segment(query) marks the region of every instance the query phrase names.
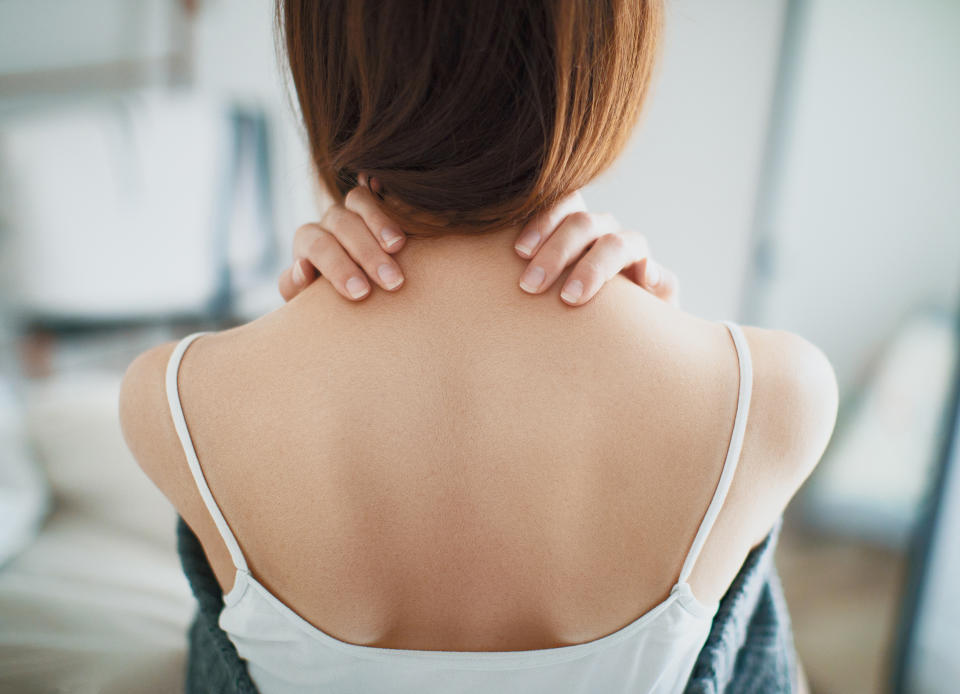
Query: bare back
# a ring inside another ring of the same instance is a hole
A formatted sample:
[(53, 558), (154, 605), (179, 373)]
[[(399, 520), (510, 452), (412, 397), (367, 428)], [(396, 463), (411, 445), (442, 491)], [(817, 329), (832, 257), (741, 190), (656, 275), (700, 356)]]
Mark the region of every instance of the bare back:
[[(569, 308), (552, 292), (531, 298), (515, 287), (523, 262), (513, 256), (505, 234), (479, 238), (453, 237), (410, 243), (398, 257), (408, 278), (399, 294), (377, 293), (361, 304), (350, 304), (320, 281), (281, 309), (242, 327), (201, 338), (189, 348), (178, 377), (183, 408), (205, 476), (257, 579), (309, 622), (343, 641), (390, 648), (512, 651), (587, 642), (624, 626), (667, 597), (717, 484), (736, 412), (739, 377), (736, 351), (726, 327), (673, 309), (622, 278), (613, 279), (587, 307)], [(802, 404), (783, 397), (781, 368), (765, 356), (760, 331), (748, 329), (756, 359), (754, 403), (739, 469), (728, 500), (690, 580), (694, 593), (705, 602), (720, 598), (749, 550), (765, 533), (813, 464), (771, 468), (770, 456), (809, 458), (826, 440), (789, 447), (777, 424)], [(167, 430), (154, 435), (169, 452), (164, 474), (147, 470), (197, 533), (225, 590), (233, 583), (233, 566)]]

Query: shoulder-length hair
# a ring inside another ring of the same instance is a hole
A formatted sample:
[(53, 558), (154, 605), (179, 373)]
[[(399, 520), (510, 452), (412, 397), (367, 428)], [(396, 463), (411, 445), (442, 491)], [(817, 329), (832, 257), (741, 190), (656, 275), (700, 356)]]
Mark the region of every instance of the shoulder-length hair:
[(409, 233), (480, 232), (522, 223), (604, 171), (624, 148), (648, 90), (661, 24), (660, 0), (277, 0), (277, 21), (317, 174), (335, 200), (341, 200), (361, 171), (380, 180), (388, 209)]

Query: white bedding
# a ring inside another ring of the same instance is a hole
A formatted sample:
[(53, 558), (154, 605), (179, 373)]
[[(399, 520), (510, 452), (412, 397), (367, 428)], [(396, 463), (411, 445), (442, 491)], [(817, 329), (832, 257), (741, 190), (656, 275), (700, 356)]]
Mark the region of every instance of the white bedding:
[(182, 691), (186, 646), (185, 633), (195, 605), (175, 553), (175, 517), (171, 507), (136, 466), (123, 443), (116, 417), (119, 373), (85, 373), (30, 387), (27, 410), (30, 437), (48, 473), (55, 497), (54, 510), (36, 541), (0, 570), (0, 693), (158, 693)]

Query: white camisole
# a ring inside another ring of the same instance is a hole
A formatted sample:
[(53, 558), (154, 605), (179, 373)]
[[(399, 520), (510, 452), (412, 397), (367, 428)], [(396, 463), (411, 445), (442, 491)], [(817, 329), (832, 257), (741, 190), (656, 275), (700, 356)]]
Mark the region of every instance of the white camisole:
[(628, 625), (612, 633), (586, 643), (545, 649), (491, 652), (392, 649), (349, 644), (314, 627), (279, 600), (251, 575), (242, 551), (207, 484), (190, 436), (179, 398), (178, 377), (180, 361), (191, 342), (204, 333), (189, 334), (173, 350), (166, 373), (166, 389), (173, 421), (197, 487), (230, 553), (236, 570), (234, 586), (225, 596), (219, 623), (248, 665), (250, 675), (262, 694), (341, 693), (421, 693), (425, 692), (521, 694), (556, 693), (682, 692), (709, 631), (719, 603), (703, 604), (692, 593), (687, 580), (725, 500), (740, 456), (752, 393), (752, 364), (748, 345), (739, 325), (723, 320), (733, 339), (739, 359), (739, 391), (734, 427), (719, 482), (673, 588), (666, 599)]

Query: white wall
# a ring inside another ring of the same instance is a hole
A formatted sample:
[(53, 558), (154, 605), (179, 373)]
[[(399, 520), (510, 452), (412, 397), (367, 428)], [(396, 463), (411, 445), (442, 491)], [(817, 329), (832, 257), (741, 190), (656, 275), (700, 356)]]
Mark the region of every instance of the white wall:
[(173, 34), (176, 17), (165, 0), (3, 0), (0, 4), (0, 75), (13, 75), (104, 64), (119, 61), (158, 59), (170, 53), (174, 48)]
[(681, 304), (689, 311), (712, 319), (741, 318), (737, 313), (748, 260), (748, 246), (760, 166), (774, 84), (785, 4), (784, 0), (667, 0), (666, 31), (658, 78), (633, 142), (617, 164), (584, 192), (591, 209), (614, 211), (623, 224), (646, 233), (654, 253), (681, 278)]
[(278, 63), (274, 43), (274, 0), (212, 0), (200, 4), (200, 12), (195, 23), (195, 80), (197, 88), (255, 102), (264, 107), (273, 119), (272, 140), (275, 156), (274, 189), (277, 197), (276, 214), (279, 233), (284, 242), (284, 260), (289, 256), (289, 245), (296, 227), (319, 216), (311, 167), (304, 137), (296, 120), (291, 101), (296, 95), (286, 92), (283, 82), (286, 73)]
[(835, 365), (842, 390), (864, 376), (876, 351), (908, 312), (919, 306), (952, 303), (960, 294), (960, 4), (952, 0), (809, 0), (798, 73), (785, 145), (782, 184), (777, 192), (772, 230), (779, 242), (775, 257), (777, 274), (764, 292), (763, 322), (801, 333), (822, 347)]

